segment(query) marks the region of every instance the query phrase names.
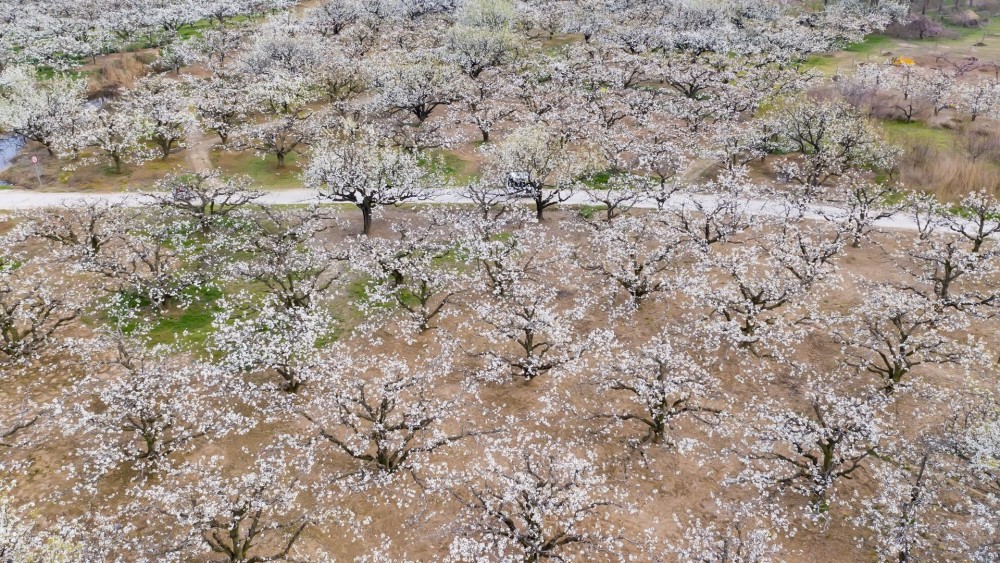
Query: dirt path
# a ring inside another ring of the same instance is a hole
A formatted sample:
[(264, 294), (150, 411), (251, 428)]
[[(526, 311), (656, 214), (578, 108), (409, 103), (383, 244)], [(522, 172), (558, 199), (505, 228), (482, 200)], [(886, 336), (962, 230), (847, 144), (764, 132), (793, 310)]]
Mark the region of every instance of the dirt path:
[(202, 173), (206, 173), (212, 170), (213, 166), (211, 158), (211, 151), (217, 143), (217, 137), (200, 130), (198, 130), (189, 137), (186, 151), (186, 158), (193, 172)]

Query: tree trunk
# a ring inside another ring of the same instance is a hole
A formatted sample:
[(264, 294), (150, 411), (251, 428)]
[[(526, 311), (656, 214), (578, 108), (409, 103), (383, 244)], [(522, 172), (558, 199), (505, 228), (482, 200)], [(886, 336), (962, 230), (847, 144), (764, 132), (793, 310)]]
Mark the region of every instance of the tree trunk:
[(370, 235), (372, 223), (372, 209), (371, 204), (364, 203), (359, 206), (362, 212), (363, 218), (363, 229), (362, 234), (366, 236)]

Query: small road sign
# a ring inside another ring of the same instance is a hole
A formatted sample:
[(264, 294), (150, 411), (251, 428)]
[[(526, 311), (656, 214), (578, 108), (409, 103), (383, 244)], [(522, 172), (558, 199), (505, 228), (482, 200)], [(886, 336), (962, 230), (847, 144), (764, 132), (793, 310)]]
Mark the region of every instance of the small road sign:
[(36, 174), (38, 181), (39, 187), (43, 186), (42, 180), (40, 172), (38, 165), (38, 157), (34, 155), (31, 158), (32, 163), (33, 163)]

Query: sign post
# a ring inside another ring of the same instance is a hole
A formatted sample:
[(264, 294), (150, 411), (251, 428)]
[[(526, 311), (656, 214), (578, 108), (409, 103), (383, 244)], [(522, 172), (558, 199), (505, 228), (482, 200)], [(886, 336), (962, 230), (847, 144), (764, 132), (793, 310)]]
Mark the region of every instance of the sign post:
[(31, 160), (34, 166), (34, 167), (38, 181), (39, 187), (43, 187), (42, 181), (38, 165), (38, 157), (32, 155)]

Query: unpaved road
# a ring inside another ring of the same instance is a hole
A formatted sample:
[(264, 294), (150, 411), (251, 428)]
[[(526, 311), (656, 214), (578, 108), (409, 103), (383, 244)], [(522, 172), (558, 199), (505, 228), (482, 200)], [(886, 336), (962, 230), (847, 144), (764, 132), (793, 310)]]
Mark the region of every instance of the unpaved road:
[[(140, 193), (108, 193), (96, 194), (35, 192), (28, 190), (0, 190), (0, 210), (20, 210), (84, 204), (92, 201), (121, 202), (127, 204), (138, 204), (149, 200)], [(268, 191), (258, 202), (273, 205), (303, 205), (324, 203), (315, 190), (303, 189)], [(783, 217), (787, 215), (786, 206), (783, 202), (764, 200), (747, 200), (742, 203), (747, 213), (754, 215)], [(719, 197), (709, 194), (689, 196), (676, 195), (667, 202), (667, 207), (678, 208), (698, 204), (709, 210), (719, 204)], [(444, 204), (472, 203), (457, 190), (428, 190), (419, 203)], [(900, 213), (888, 218), (877, 220), (874, 225), (880, 228), (899, 230), (917, 230), (917, 224), (912, 217)], [(809, 205), (802, 214), (807, 220), (841, 216), (845, 213), (836, 207), (823, 205)], [(577, 206), (595, 203), (585, 192), (578, 192), (562, 204), (569, 206)], [(655, 208), (656, 204), (652, 201), (641, 201), (634, 207), (643, 208)], [(526, 205), (531, 203), (525, 199)]]

